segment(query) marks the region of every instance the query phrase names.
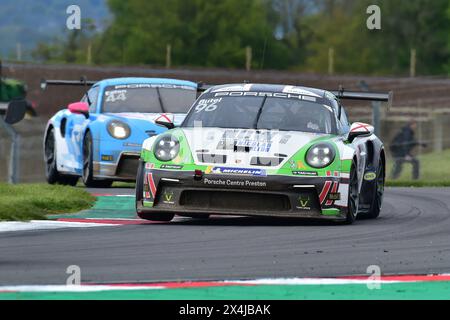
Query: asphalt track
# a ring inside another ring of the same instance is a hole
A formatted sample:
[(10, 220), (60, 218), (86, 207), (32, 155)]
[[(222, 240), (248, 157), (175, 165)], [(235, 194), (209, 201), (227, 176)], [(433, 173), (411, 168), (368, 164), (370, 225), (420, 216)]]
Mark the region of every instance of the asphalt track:
[[(159, 224), (131, 225), (107, 227), (0, 233), (0, 285), (65, 284), (68, 276), (65, 271), (69, 265), (80, 265), (82, 281), (90, 283), (140, 282), (190, 280), (212, 280), (299, 277), (328, 277), (366, 274), (368, 265), (379, 265), (383, 274), (417, 274), (450, 273), (450, 189), (442, 188), (389, 188), (386, 192), (384, 208), (379, 220), (359, 220), (353, 226), (339, 226), (310, 221), (274, 220), (234, 217), (214, 217), (207, 221), (191, 220)], [(134, 192), (131, 190), (110, 189), (94, 191), (121, 194)]]

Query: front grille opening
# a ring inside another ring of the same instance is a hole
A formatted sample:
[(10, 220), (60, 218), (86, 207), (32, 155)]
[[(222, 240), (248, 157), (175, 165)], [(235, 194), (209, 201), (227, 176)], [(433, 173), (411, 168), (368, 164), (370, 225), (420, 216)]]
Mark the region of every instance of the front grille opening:
[(187, 190), (182, 192), (180, 199), (180, 205), (191, 208), (195, 208), (225, 210), (254, 211), (287, 211), (291, 210), (291, 205), (288, 196), (284, 195), (273, 194), (227, 191), (214, 191), (192, 190)]
[(138, 155), (134, 156), (124, 155), (120, 160), (118, 166), (116, 175), (122, 177), (136, 177), (139, 163), (139, 157)]

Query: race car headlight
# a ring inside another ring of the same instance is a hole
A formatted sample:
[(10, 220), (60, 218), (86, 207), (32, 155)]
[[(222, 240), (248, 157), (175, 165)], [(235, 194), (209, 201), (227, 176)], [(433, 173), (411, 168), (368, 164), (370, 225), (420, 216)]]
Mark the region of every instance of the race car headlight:
[(327, 143), (321, 143), (311, 146), (306, 155), (306, 161), (309, 166), (316, 168), (322, 168), (326, 167), (331, 164), (334, 160), (336, 155), (334, 148), (331, 144)]
[(164, 135), (159, 137), (155, 142), (154, 154), (157, 159), (161, 161), (170, 161), (174, 159), (178, 154), (180, 149), (180, 145), (179, 140), (175, 137), (171, 135)]
[(122, 139), (120, 140), (126, 139), (130, 136), (131, 132), (131, 130), (129, 126), (125, 123), (120, 121), (114, 120), (108, 124), (107, 129), (109, 134), (113, 137), (117, 139)]

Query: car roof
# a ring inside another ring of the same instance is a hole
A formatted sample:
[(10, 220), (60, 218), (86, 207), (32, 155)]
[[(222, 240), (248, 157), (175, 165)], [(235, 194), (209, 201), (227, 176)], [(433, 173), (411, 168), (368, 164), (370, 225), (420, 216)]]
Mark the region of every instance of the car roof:
[(105, 86), (103, 87), (111, 86), (127, 84), (167, 84), (183, 86), (189, 86), (194, 88), (198, 88), (198, 84), (190, 81), (176, 79), (162, 78), (156, 78), (134, 77), (124, 77), (120, 78), (116, 78), (106, 79), (98, 82), (96, 85)]
[(318, 97), (331, 99), (336, 97), (332, 93), (326, 90), (321, 89), (301, 86), (274, 84), (245, 83), (237, 83), (233, 84), (218, 85), (212, 87), (206, 92), (213, 92), (220, 91), (218, 92), (253, 91), (262, 92), (285, 93), (291, 93), (296, 94), (309, 95)]

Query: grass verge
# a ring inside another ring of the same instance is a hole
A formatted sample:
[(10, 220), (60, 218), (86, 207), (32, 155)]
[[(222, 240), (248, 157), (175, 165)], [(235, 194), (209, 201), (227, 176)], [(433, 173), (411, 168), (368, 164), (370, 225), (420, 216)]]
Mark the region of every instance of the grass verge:
[(412, 168), (411, 164), (404, 164), (402, 172), (398, 180), (389, 179), (389, 177), (392, 172), (393, 163), (394, 163), (393, 159), (388, 159), (388, 171), (387, 169), (388, 179), (385, 185), (395, 187), (450, 187), (450, 150), (446, 150), (442, 152), (424, 154), (417, 156), (417, 157), (420, 162), (420, 180), (412, 180)]
[(29, 184), (11, 185), (0, 183), (0, 221), (24, 221), (36, 219), (46, 219), (46, 214), (70, 213), (79, 211), (90, 208), (95, 203), (95, 197), (91, 195), (83, 189), (65, 186), (42, 184)]

